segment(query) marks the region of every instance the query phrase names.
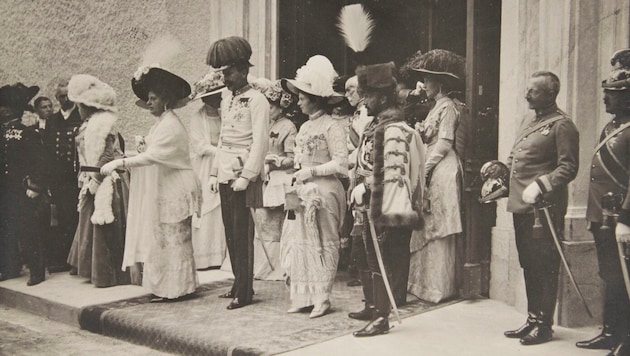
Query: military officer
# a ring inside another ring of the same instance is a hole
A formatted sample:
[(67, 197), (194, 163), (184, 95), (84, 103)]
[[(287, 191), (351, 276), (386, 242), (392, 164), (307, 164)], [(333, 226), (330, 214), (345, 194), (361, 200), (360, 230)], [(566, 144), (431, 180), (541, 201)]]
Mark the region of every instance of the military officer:
[(531, 345), (547, 342), (552, 339), (552, 324), (558, 286), (558, 274), (560, 266), (559, 252), (555, 248), (552, 235), (543, 214), (540, 220), (544, 228), (534, 228), (536, 214), (534, 204), (541, 198), (552, 204), (550, 208), (554, 226), (558, 234), (562, 234), (568, 201), (568, 183), (574, 179), (578, 170), (579, 136), (576, 127), (567, 114), (557, 107), (556, 98), (560, 88), (560, 82), (556, 75), (547, 71), (534, 72), (529, 80), (525, 97), (535, 114), (527, 116), (522, 121), (518, 135), (507, 161), (507, 166), (510, 171), (510, 180), (507, 210), (513, 214), (516, 242), (520, 265), (523, 269), (528, 305), (528, 317), (526, 323), (518, 329), (504, 332), (507, 338), (519, 338), (522, 345)]
[[(630, 224), (630, 197), (628, 189), (630, 180), (630, 48), (624, 52), (628, 61), (627, 65), (613, 70), (602, 84), (604, 91), (604, 102), (607, 113), (613, 115), (611, 119), (604, 127), (592, 159), (588, 202), (586, 216), (597, 247), (599, 274), (605, 284), (603, 326), (601, 333), (592, 339), (576, 343), (577, 347), (591, 349), (612, 349), (618, 346), (618, 351), (612, 355), (630, 355), (630, 345), (627, 340), (630, 324), (630, 303), (622, 273), (614, 227), (603, 225), (604, 221), (602, 205), (602, 197), (611, 192), (613, 197), (619, 197), (626, 209), (622, 210), (619, 224), (621, 231)], [(621, 345), (625, 342), (624, 351)]]
[(1, 280), (19, 277), (23, 258), (30, 270), (29, 286), (41, 283), (45, 277), (43, 250), (43, 239), (50, 222), (49, 202), (47, 192), (45, 159), (42, 140), (35, 127), (23, 125), (21, 119), (25, 109), (33, 110), (28, 103), (39, 91), (39, 87), (27, 87), (20, 83), (0, 88), (0, 111), (3, 115), (2, 138), (2, 233), (0, 244), (0, 266)]
[(59, 103), (59, 110), (48, 119), (48, 126), (44, 144), (51, 160), (50, 188), (54, 204), (57, 208), (58, 226), (58, 232), (50, 249), (49, 253), (50, 259), (48, 268), (50, 272), (68, 271), (70, 267), (66, 262), (77, 226), (79, 216), (77, 210), (79, 191), (76, 147), (74, 140), (82, 123), (81, 116), (77, 107), (68, 97), (68, 81), (60, 82), (54, 95)]

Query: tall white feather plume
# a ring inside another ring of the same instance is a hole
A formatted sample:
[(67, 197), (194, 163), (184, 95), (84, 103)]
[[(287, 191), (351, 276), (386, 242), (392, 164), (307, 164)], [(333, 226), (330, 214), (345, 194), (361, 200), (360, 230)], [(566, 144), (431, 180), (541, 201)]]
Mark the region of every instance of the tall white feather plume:
[(347, 45), (355, 52), (363, 52), (369, 44), (374, 26), (374, 21), (372, 17), (364, 8), (362, 4), (352, 4), (342, 8), (338, 18), (338, 22), (337, 26)]
[(170, 34), (166, 34), (159, 37), (152, 41), (146, 48), (142, 58), (142, 62), (140, 63), (140, 67), (151, 66), (156, 66), (153, 64), (157, 64), (164, 66), (174, 59), (178, 54), (182, 52), (182, 46), (179, 40), (174, 36)]

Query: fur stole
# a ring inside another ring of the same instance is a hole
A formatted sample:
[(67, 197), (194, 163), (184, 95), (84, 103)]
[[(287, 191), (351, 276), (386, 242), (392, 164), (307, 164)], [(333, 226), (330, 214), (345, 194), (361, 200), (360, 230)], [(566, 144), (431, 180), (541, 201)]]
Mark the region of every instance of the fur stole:
[[(413, 152), (417, 143), (413, 141), (414, 131), (403, 122), (404, 114), (399, 108), (391, 108), (380, 113), (378, 118), (379, 122), (375, 129), (373, 155), (374, 159), (373, 170), (373, 181), (370, 202), (370, 212), (371, 218), (378, 230), (389, 227), (405, 227), (420, 230), (424, 224), (421, 208), (422, 197), (418, 198), (422, 191), (422, 178), (411, 177), (412, 172), (417, 172), (412, 166), (425, 163), (416, 157), (417, 162), (411, 159), (418, 155), (422, 156), (422, 152)], [(385, 180), (385, 170), (390, 168), (397, 164), (404, 168), (394, 168), (400, 174), (396, 176), (396, 182), (391, 179)], [(386, 142), (385, 135), (395, 138)], [(389, 154), (393, 151), (397, 154)], [(416, 182), (414, 187), (412, 182)]]
[[(105, 177), (99, 187), (94, 197), (94, 210), (91, 218), (91, 222), (96, 225), (104, 225), (112, 223), (114, 220), (113, 210), (112, 206), (114, 190), (114, 180), (111, 175)], [(117, 173), (114, 172), (112, 175)]]
[(105, 149), (107, 136), (114, 133), (112, 128), (117, 120), (117, 116), (113, 113), (109, 112), (98, 112), (90, 117), (86, 127), (84, 144), (85, 150), (86, 162), (88, 166), (96, 166)]

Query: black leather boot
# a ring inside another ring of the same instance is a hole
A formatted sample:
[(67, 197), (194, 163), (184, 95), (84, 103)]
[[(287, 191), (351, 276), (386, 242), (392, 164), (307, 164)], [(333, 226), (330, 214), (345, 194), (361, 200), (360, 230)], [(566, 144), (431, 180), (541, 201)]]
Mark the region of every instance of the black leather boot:
[(577, 342), (576, 345), (578, 348), (591, 349), (605, 349), (610, 350), (614, 348), (617, 343), (612, 333), (612, 327), (605, 324), (600, 334), (589, 340), (581, 341)]
[(375, 315), (376, 311), (374, 307), (374, 306), (365, 303), (365, 306), (363, 310), (356, 312), (350, 312), (347, 317), (358, 320), (370, 321), (374, 319), (376, 314)]
[(367, 337), (379, 335), (383, 334), (387, 334), (390, 329), (388, 319), (387, 317), (380, 316), (369, 323), (363, 328), (357, 331), (353, 332), (353, 336), (358, 337)]
[(550, 323), (544, 322), (540, 318), (536, 324), (529, 334), (520, 339), (520, 343), (525, 346), (530, 345), (535, 345), (544, 343), (548, 342), (552, 340), (553, 332)]
[(611, 353), (608, 354), (608, 356), (630, 356), (630, 335), (628, 335), (625, 339), (625, 340), (618, 344)]
[(526, 321), (524, 325), (523, 325), (517, 329), (513, 330), (505, 331), (504, 335), (509, 338), (522, 338), (530, 333), (531, 330), (536, 326), (537, 320), (536, 315), (530, 312)]

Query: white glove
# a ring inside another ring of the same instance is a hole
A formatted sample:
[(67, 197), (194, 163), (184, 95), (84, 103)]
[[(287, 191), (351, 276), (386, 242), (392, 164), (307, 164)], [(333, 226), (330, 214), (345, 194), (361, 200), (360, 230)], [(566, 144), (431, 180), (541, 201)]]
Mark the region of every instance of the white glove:
[(293, 174), (293, 177), (297, 179), (295, 180), (298, 182), (303, 182), (307, 180), (312, 177), (311, 171), (312, 167), (307, 167), (301, 169)]
[(618, 222), (616, 226), (615, 233), (616, 238), (618, 243), (626, 243), (630, 242), (630, 226)]
[(31, 198), (32, 199), (36, 198), (36, 197), (40, 194), (30, 189), (27, 189), (26, 192), (27, 197)]
[(234, 191), (242, 191), (246, 190), (249, 184), (249, 180), (245, 178), (241, 177), (239, 177), (232, 185), (233, 192)]
[(352, 190), (351, 197), (350, 201), (355, 203), (358, 205), (363, 205), (363, 197), (364, 195), (367, 191), (365, 185), (362, 183), (358, 185)]
[(121, 167), (123, 162), (122, 159), (117, 159), (107, 163), (101, 167), (100, 172), (103, 175), (108, 175), (120, 167)]
[(532, 204), (536, 203), (537, 197), (542, 193), (540, 189), (540, 188), (536, 182), (532, 182), (531, 184), (526, 187), (522, 194), (522, 198), (525, 203)]
[(93, 195), (95, 195), (97, 191), (100, 184), (97, 180), (93, 179), (92, 178), (89, 182), (87, 187), (88, 187), (89, 192)]
[(217, 193), (218, 191), (218, 181), (216, 176), (211, 176), (208, 183), (210, 191), (213, 193)]

